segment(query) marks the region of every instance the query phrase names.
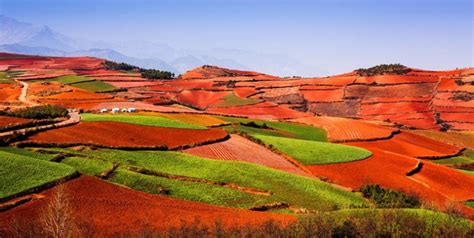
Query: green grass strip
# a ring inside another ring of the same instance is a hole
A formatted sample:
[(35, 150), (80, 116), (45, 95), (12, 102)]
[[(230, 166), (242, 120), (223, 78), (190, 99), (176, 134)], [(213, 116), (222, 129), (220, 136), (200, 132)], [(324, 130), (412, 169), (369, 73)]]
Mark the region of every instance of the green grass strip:
[(260, 140), (265, 144), (273, 147), (306, 165), (315, 165), (339, 163), (355, 161), (365, 159), (373, 154), (370, 151), (357, 147), (337, 144), (322, 142), (297, 139), (260, 135), (251, 135), (255, 138)]
[(177, 128), (192, 129), (207, 129), (206, 127), (198, 125), (192, 124), (157, 116), (137, 115), (129, 114), (123, 115), (125, 114), (116, 114), (118, 115), (110, 114), (95, 114), (85, 113), (81, 115), (82, 120), (87, 122), (108, 121), (128, 123), (141, 125), (163, 127)]

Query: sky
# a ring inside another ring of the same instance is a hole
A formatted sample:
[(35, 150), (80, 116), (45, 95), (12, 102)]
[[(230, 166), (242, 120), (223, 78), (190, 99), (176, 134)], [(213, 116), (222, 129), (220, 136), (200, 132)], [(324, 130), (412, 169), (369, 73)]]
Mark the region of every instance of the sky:
[(368, 67), (382, 63), (400, 63), (413, 67), (429, 69), (449, 69), (459, 67), (474, 66), (473, 0), (272, 0), (94, 0), (0, 0), (0, 13), (22, 21), (46, 25), (66, 35), (91, 40), (122, 42), (138, 42), (143, 41), (166, 44), (176, 48), (195, 49), (205, 49), (218, 48), (246, 50), (263, 53), (286, 55), (316, 69), (323, 68), (326, 72), (341, 73), (362, 67)]

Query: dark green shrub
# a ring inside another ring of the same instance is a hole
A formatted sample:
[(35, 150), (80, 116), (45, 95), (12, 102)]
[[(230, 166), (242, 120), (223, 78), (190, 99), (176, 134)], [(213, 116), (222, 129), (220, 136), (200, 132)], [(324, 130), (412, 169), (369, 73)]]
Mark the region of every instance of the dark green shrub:
[(67, 117), (68, 113), (67, 109), (58, 106), (52, 105), (46, 105), (42, 106), (36, 106), (9, 112), (1, 112), (0, 114), (6, 115), (8, 116), (25, 118), (32, 119), (50, 119), (62, 117)]
[(401, 75), (406, 74), (412, 70), (403, 65), (399, 64), (382, 64), (369, 68), (365, 68), (357, 69), (356, 72), (361, 76), (370, 76), (387, 74), (396, 75)]
[(421, 201), (417, 196), (413, 195), (408, 195), (401, 192), (383, 188), (376, 184), (369, 185), (365, 185), (359, 189), (361, 193), (362, 193), (364, 197), (369, 199), (373, 201), (379, 208), (417, 208), (421, 206)]

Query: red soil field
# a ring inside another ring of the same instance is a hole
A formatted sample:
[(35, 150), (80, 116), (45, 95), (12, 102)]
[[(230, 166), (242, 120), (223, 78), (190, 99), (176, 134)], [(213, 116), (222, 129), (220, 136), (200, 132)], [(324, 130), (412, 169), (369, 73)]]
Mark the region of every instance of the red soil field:
[(234, 89), (234, 93), (238, 96), (242, 98), (246, 98), (259, 92), (254, 88), (252, 87), (239, 87)]
[(394, 85), (380, 86), (358, 85), (348, 85), (345, 89), (345, 97), (355, 97), (367, 99), (368, 98), (378, 98), (382, 97), (387, 98), (398, 97), (396, 98), (405, 97), (415, 97), (428, 96), (432, 94), (436, 86), (436, 83), (420, 83), (416, 84), (408, 84)]
[(431, 95), (424, 95), (426, 96), (412, 97), (388, 97), (390, 98), (384, 97), (378, 97), (364, 98), (362, 102), (362, 104), (367, 104), (382, 103), (409, 102), (424, 102), (429, 103), (432, 97)]
[(305, 85), (300, 87), (300, 90), (328, 90), (341, 89), (342, 87), (343, 86), (331, 85), (322, 85), (324, 86), (318, 85)]
[(432, 76), (410, 75), (378, 75), (376, 76), (362, 77), (358, 77), (355, 82), (357, 83), (368, 84), (374, 83), (379, 84), (398, 84), (409, 83), (430, 82), (435, 83), (439, 81), (439, 78), (436, 76)]
[(186, 80), (191, 79), (200, 79), (211, 78), (220, 77), (241, 76), (255, 76), (260, 75), (260, 73), (248, 71), (244, 71), (227, 69), (214, 66), (201, 66), (203, 67), (198, 67), (188, 71), (185, 73), (181, 75), (180, 79)]
[(407, 120), (412, 119), (421, 119), (425, 120), (428, 119), (432, 119), (434, 115), (433, 114), (432, 112), (420, 112), (418, 113), (414, 112), (412, 113), (401, 114), (387, 115), (364, 115), (361, 117), (365, 120), (380, 120), (380, 121), (388, 119), (391, 121)]
[(335, 90), (300, 90), (301, 93), (306, 100), (310, 102), (332, 102), (343, 101), (344, 91), (341, 89), (337, 89)]
[(451, 126), (451, 129), (458, 130), (474, 131), (474, 123), (462, 123), (452, 122), (448, 124)]
[(437, 124), (436, 123), (434, 119), (435, 118), (426, 118), (422, 119), (403, 119), (394, 121), (392, 121), (412, 128), (421, 129), (436, 129), (436, 130), (441, 128), (441, 126)]
[(390, 128), (377, 125), (362, 121), (350, 119), (333, 117), (308, 117), (292, 120), (291, 121), (307, 124), (325, 129), (328, 134), (328, 139), (332, 142), (362, 141), (367, 140), (372, 140), (386, 138), (390, 137), (397, 130), (393, 128)]
[[(316, 165), (306, 166), (317, 176), (323, 176), (333, 182), (353, 189), (357, 189), (366, 184), (378, 184), (384, 187), (403, 191), (407, 193), (414, 193), (424, 200), (432, 202), (440, 208), (445, 208), (449, 201), (464, 201), (468, 198), (474, 198), (474, 190), (470, 189), (474, 186), (474, 177), (462, 173), (450, 168), (441, 166), (436, 166), (430, 162), (426, 162), (419, 175), (409, 176), (405, 174), (416, 166), (417, 160), (410, 157), (379, 149), (372, 145), (365, 147), (373, 152), (373, 156), (367, 159), (353, 162), (336, 164), (320, 165)], [(471, 215), (474, 214), (474, 210), (466, 207), (462, 207), (464, 212)], [(461, 185), (460, 190), (455, 187), (450, 187), (450, 183)], [(435, 176), (438, 173), (443, 176)], [(447, 191), (452, 192), (447, 195)]]
[(349, 144), (361, 147), (376, 147), (376, 148), (407, 156), (414, 157), (424, 158), (431, 157), (442, 157), (455, 155), (459, 152), (461, 148), (432, 139), (419, 135), (408, 132), (402, 132), (395, 135), (391, 138), (386, 140), (382, 140), (366, 142), (354, 142)]
[(0, 129), (4, 128), (8, 126), (16, 125), (25, 123), (31, 121), (28, 119), (14, 117), (4, 116), (0, 116)]
[(101, 76), (96, 75), (92, 76), (87, 76), (101, 81), (110, 82), (146, 82), (147, 80), (147, 79), (139, 77), (123, 76)]
[(163, 83), (161, 82), (154, 82), (150, 81), (146, 82), (117, 82), (113, 81), (108, 83), (116, 87), (123, 88), (131, 88), (136, 87), (151, 86), (160, 85)]
[(297, 111), (289, 108), (286, 106), (280, 105), (268, 106), (267, 103), (258, 103), (258, 104), (246, 106), (237, 107), (215, 108), (211, 108), (207, 109), (207, 112), (224, 115), (240, 116), (249, 117), (257, 119), (267, 120), (280, 119), (288, 119), (306, 117), (311, 116), (311, 114)]
[(283, 157), (270, 151), (264, 147), (248, 140), (245, 138), (238, 135), (232, 135), (230, 139), (226, 141), (192, 148), (185, 150), (183, 152), (206, 158), (222, 160), (237, 161), (241, 161), (258, 164), (298, 175), (311, 176), (293, 164), (288, 161)]
[(299, 90), (298, 87), (287, 87), (283, 88), (277, 88), (265, 89), (263, 94), (261, 96), (264, 98), (278, 97), (281, 96), (293, 94), (299, 94)]
[(453, 122), (465, 122), (474, 123), (474, 113), (442, 113), (441, 115), (441, 119), (444, 121)]
[[(74, 219), (85, 223), (93, 230), (94, 236), (103, 237), (115, 237), (119, 233), (137, 236), (146, 229), (160, 231), (165, 231), (172, 227), (178, 227), (184, 222), (189, 224), (198, 219), (203, 225), (213, 226), (216, 220), (220, 220), (224, 227), (236, 227), (246, 225), (260, 225), (269, 220), (273, 220), (284, 226), (297, 220), (293, 216), (281, 214), (249, 211), (247, 210), (227, 208), (200, 203), (176, 199), (158, 195), (148, 194), (109, 183), (93, 177), (83, 176), (65, 183), (64, 191), (69, 194), (69, 202), (73, 210)], [(9, 210), (0, 214), (0, 228), (6, 229), (13, 220), (29, 221), (39, 216), (45, 210), (49, 200), (58, 187), (40, 193), (45, 197), (27, 203)], [(21, 227), (25, 230), (30, 227)]]
[(457, 100), (440, 100), (435, 98), (433, 101), (433, 105), (437, 106), (446, 107), (453, 107), (467, 110), (474, 109), (474, 100), (467, 101)]
[(21, 90), (21, 86), (17, 84), (0, 84), (0, 101), (5, 102), (18, 102), (18, 98), (20, 94)]
[(73, 91), (71, 92), (66, 92), (49, 96), (45, 97), (41, 97), (44, 99), (53, 100), (88, 100), (109, 99), (113, 99), (113, 96), (106, 94), (95, 93), (81, 90), (77, 89), (73, 89)]
[(397, 102), (395, 103), (388, 103), (366, 104), (362, 104), (360, 108), (360, 115), (381, 115), (394, 114), (414, 112), (425, 112), (430, 110), (429, 104), (422, 102)]
[(185, 104), (194, 106), (200, 108), (206, 108), (212, 105), (217, 104), (220, 102), (223, 97), (229, 94), (229, 91), (225, 91), (215, 92), (214, 91), (194, 90), (190, 91), (186, 90), (187, 91), (183, 91), (177, 95), (177, 100), (182, 103)]
[(161, 112), (184, 113), (189, 112), (195, 112), (197, 111), (191, 109), (179, 108), (168, 106), (164, 106), (152, 105), (147, 103), (139, 102), (117, 101), (115, 102), (103, 102), (95, 105), (89, 108), (89, 109), (94, 110), (100, 110), (104, 108), (107, 109), (111, 110), (113, 108), (135, 108), (138, 110), (150, 111)]
[(440, 92), (449, 91), (447, 92), (454, 91), (463, 91), (467, 92), (474, 93), (474, 85), (464, 84), (466, 85), (457, 85), (455, 81), (455, 79), (449, 78), (442, 78), (440, 82), (437, 89)]
[(465, 147), (469, 149), (474, 150), (474, 132), (443, 132), (431, 130), (410, 130), (411, 133), (414, 133), (427, 137), (450, 144), (455, 145), (461, 147)]
[(41, 144), (68, 144), (72, 145), (76, 144), (91, 145), (122, 148), (151, 148), (165, 145), (170, 149), (183, 146), (190, 146), (212, 141), (223, 140), (228, 136), (224, 130), (220, 129), (195, 130), (189, 129), (167, 128), (162, 127), (146, 126), (125, 123), (113, 122), (82, 122), (76, 125), (38, 133), (28, 138), (26, 142), (33, 142)]
[(29, 70), (28, 73), (23, 74), (15, 77), (16, 79), (24, 81), (31, 80), (42, 79), (46, 79), (64, 76), (76, 74), (73, 71), (69, 70), (44, 70), (40, 69), (42, 70)]

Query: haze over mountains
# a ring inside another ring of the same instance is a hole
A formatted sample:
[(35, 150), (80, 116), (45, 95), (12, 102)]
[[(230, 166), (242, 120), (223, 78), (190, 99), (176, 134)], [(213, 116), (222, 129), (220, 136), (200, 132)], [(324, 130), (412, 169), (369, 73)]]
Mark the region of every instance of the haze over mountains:
[(0, 19), (0, 51), (5, 52), (28, 54), (56, 56), (92, 56), (136, 65), (145, 68), (155, 68), (174, 72), (178, 74), (195, 67), (203, 65), (218, 65), (224, 67), (260, 71), (282, 76), (326, 74), (326, 72), (306, 66), (297, 60), (281, 55), (260, 54), (255, 52), (235, 49), (210, 49), (206, 50), (186, 49), (176, 49), (165, 44), (158, 44), (145, 41), (141, 42), (102, 42), (71, 38), (44, 25), (38, 25), (22, 22), (1, 14)]

